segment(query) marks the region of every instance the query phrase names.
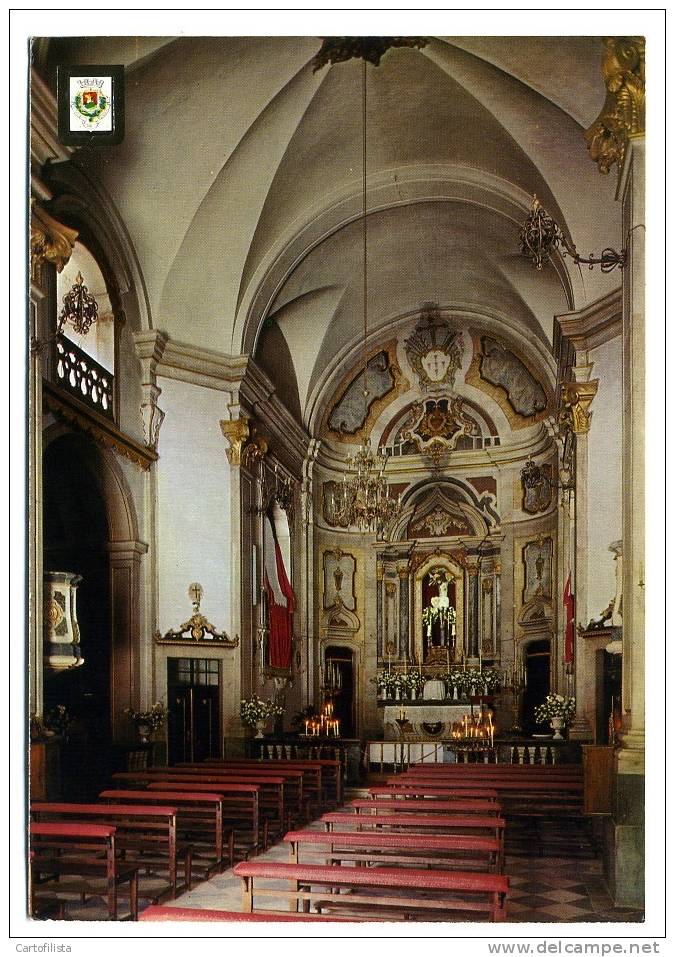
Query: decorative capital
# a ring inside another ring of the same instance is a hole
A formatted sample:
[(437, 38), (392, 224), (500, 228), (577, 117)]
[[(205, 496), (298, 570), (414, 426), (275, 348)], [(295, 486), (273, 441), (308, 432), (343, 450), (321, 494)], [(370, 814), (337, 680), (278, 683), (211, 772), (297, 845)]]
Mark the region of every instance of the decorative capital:
[(235, 420), (221, 420), (220, 424), (222, 433), (229, 443), (229, 447), (226, 451), (229, 463), (234, 466), (239, 466), (243, 465), (250, 469), (260, 460), (264, 457), (268, 450), (268, 442), (249, 418), (243, 417)]
[(589, 410), (597, 391), (599, 379), (586, 382), (569, 382), (563, 384), (561, 396), (563, 405), (561, 416), (570, 426), (575, 434), (587, 434), (590, 429), (592, 414)]
[(409, 578), (410, 571), (408, 562), (397, 563), (397, 570), (398, 576), (400, 580), (405, 580)]
[(376, 566), (376, 578), (378, 581), (382, 581), (384, 577), (384, 563), (381, 561), (377, 561)]
[(645, 37), (605, 37), (603, 41), (604, 49), (602, 65), (602, 71), (607, 93), (601, 113), (585, 134), (588, 149), (592, 160), (597, 163), (601, 173), (607, 174), (615, 162), (622, 169), (629, 137), (645, 133)]
[(46, 212), (35, 200), (31, 198), (31, 276), (36, 279), (44, 262), (54, 263), (58, 272), (61, 272), (71, 257), (75, 242), (78, 236), (78, 232), (60, 223)]
[(249, 420), (245, 418), (241, 418), (231, 421), (221, 420), (220, 425), (222, 433), (229, 443), (229, 447), (226, 452), (229, 463), (234, 466), (240, 466), (242, 462), (242, 453), (249, 436)]

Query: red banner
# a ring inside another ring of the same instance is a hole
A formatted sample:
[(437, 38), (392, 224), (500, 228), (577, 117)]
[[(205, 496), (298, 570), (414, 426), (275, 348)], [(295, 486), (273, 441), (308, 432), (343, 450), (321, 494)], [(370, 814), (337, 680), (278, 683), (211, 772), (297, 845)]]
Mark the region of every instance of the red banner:
[(269, 638), (268, 647), (269, 657), (268, 662), (271, 667), (287, 670), (291, 669), (292, 633), (292, 618), (295, 607), (295, 597), (285, 569), (284, 563), (273, 522), (267, 515), (265, 521), (265, 566), (264, 583), (268, 599), (269, 615)]
[(563, 604), (565, 611), (565, 629), (564, 662), (567, 664), (572, 664), (574, 660), (574, 629), (575, 607), (574, 596), (571, 590), (571, 575), (568, 575), (563, 597)]

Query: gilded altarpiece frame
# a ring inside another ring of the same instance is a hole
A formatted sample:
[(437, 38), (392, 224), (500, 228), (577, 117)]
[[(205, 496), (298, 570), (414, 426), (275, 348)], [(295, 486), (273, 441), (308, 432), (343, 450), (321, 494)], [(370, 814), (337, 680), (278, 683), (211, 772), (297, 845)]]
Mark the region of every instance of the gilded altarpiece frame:
[(424, 626), (422, 621), (423, 601), (423, 579), (433, 569), (443, 568), (454, 581), (456, 590), (456, 634), (455, 659), (461, 659), (462, 653), (467, 654), (465, 634), (465, 575), (464, 568), (446, 552), (438, 550), (421, 559), (414, 569), (412, 593), (411, 621), (412, 647), (416, 661), (424, 661)]

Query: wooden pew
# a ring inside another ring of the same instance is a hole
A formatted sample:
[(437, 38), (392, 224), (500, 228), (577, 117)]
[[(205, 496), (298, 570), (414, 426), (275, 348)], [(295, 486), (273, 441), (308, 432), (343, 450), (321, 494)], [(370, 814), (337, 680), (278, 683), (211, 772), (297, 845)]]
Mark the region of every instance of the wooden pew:
[(401, 864), (439, 868), (456, 868), (460, 866), (496, 872), (500, 866), (500, 844), (498, 838), (457, 834), (442, 835), (421, 833), (328, 832), (308, 831), (288, 831), (283, 840), (290, 845), (290, 862), (299, 863), (299, 853), (302, 846), (321, 856), (323, 864), (340, 864), (345, 861), (354, 862), (366, 866)]
[[(583, 793), (583, 781), (574, 779), (550, 779), (544, 774), (529, 776), (520, 774), (516, 776), (490, 777), (485, 779), (498, 793), (500, 801), (504, 806), (507, 813), (513, 815), (580, 815), (582, 811)], [(441, 780), (438, 776), (431, 778), (425, 775), (402, 775), (388, 779), (387, 783), (400, 791), (409, 790), (417, 795), (432, 787), (436, 793), (444, 790), (457, 792), (465, 785), (477, 786), (481, 783), (478, 774), (475, 778), (462, 777), (461, 781), (454, 778)]]
[(422, 812), (426, 814), (433, 813), (467, 814), (474, 813), (484, 815), (502, 815), (502, 806), (495, 801), (475, 800), (440, 800), (418, 799), (400, 800), (396, 798), (379, 798), (375, 800), (370, 799), (356, 799), (349, 802), (345, 809), (354, 808), (357, 814), (362, 813), (378, 814), (383, 813), (401, 813)]
[(206, 774), (225, 773), (232, 775), (247, 775), (251, 773), (258, 775), (282, 775), (286, 780), (286, 815), (288, 826), (293, 821), (301, 821), (309, 818), (311, 807), (315, 805), (320, 809), (324, 806), (323, 801), (322, 768), (318, 766), (306, 766), (301, 763), (282, 761), (269, 761), (246, 759), (233, 759), (225, 761), (179, 764), (173, 770), (183, 772), (197, 772)]
[[(61, 821), (70, 822), (76, 820), (116, 826), (116, 847), (127, 863), (135, 863), (147, 872), (149, 867), (154, 871), (158, 864), (168, 871), (168, 884), (165, 889), (153, 891), (150, 899), (155, 903), (177, 896), (178, 890), (177, 878), (178, 860), (182, 860), (185, 883), (184, 889), (191, 890), (192, 845), (177, 846), (176, 808), (172, 806), (154, 806), (130, 804), (121, 805), (32, 802), (30, 808), (31, 819), (37, 822)], [(138, 853), (137, 858), (132, 861), (128, 855)]]
[(157, 905), (152, 905), (140, 913), (139, 921), (156, 922), (283, 922), (293, 921), (348, 922), (352, 919), (318, 914), (277, 913), (260, 911), (248, 913), (208, 909), (182, 908)]
[[(289, 759), (281, 758), (241, 758), (239, 759), (228, 759), (226, 763), (236, 762), (240, 766), (247, 766), (258, 765), (274, 767), (292, 767), (308, 769), (319, 773), (317, 784), (317, 799), (319, 803), (319, 810), (328, 801), (339, 805), (343, 799), (342, 763), (339, 759), (329, 758), (304, 759), (300, 758)], [(221, 763), (210, 759), (207, 764)]]
[(269, 783), (271, 778), (283, 779), (283, 800), (280, 807), (267, 800), (263, 789), (261, 812), (263, 819), (268, 820), (268, 829), (280, 835), (294, 821), (302, 821), (305, 815), (306, 792), (311, 793), (312, 780), (306, 781), (304, 776), (311, 777), (310, 773), (298, 768), (267, 768), (259, 762), (251, 766), (208, 764), (180, 764), (168, 770), (171, 775), (194, 775), (207, 782), (215, 776), (226, 777), (230, 780)]
[[(232, 773), (227, 771), (206, 773), (202, 772), (178, 771), (170, 769), (156, 769), (146, 772), (119, 772), (113, 775), (113, 780), (123, 786), (129, 786), (133, 783), (143, 786), (156, 782), (171, 784), (177, 782), (184, 784), (194, 783), (226, 786), (230, 784), (258, 786), (259, 818), (267, 823), (267, 833), (281, 835), (285, 828), (284, 818), (285, 798), (285, 781), (283, 776), (273, 776), (263, 773)], [(253, 843), (253, 851), (259, 850), (259, 833)]]
[[(192, 870), (200, 872), (205, 880), (234, 863), (234, 832), (223, 825), (223, 799), (220, 794), (211, 792), (169, 790), (161, 791), (108, 789), (99, 793), (99, 800), (115, 804), (124, 802), (176, 806), (178, 838), (193, 844)], [(224, 852), (227, 847), (227, 858)]]
[[(367, 790), (371, 798), (377, 800), (385, 796), (400, 800), (423, 798), (427, 799), (460, 800), (477, 799), (491, 801), (496, 801), (498, 795), (495, 789), (465, 787), (453, 788), (446, 786), (420, 785), (416, 787), (409, 784), (400, 788), (396, 782), (392, 784), (373, 786)], [(395, 781), (398, 779), (389, 779)]]
[(366, 828), (387, 828), (395, 830), (404, 830), (429, 829), (437, 833), (450, 832), (485, 834), (495, 837), (503, 848), (505, 822), (504, 818), (495, 816), (440, 814), (406, 814), (400, 813), (361, 815), (349, 812), (326, 812), (320, 819), (324, 824), (326, 831), (334, 830), (336, 825), (347, 826), (359, 830)]
[[(260, 896), (284, 899), (297, 909), (299, 905), (307, 913), (313, 903), (318, 913), (327, 907), (367, 914), (387, 912), (403, 918), (424, 915), (431, 919), (447, 919), (451, 911), (474, 916), (478, 914), (492, 921), (505, 921), (505, 899), (508, 892), (508, 878), (503, 875), (472, 872), (421, 870), (404, 868), (327, 866), (287, 863), (266, 862), (257, 860), (237, 863), (233, 872), (242, 879), (242, 911), (250, 913), (254, 911), (254, 897)], [(260, 886), (259, 881), (288, 881), (288, 889)]]
[(250, 834), (250, 840), (242, 842), (246, 853), (256, 854), (261, 848), (266, 850), (268, 846), (268, 821), (264, 819), (261, 834), (259, 804), (259, 795), (260, 785), (226, 782), (204, 783), (198, 778), (193, 781), (187, 781), (169, 779), (165, 781), (155, 780), (148, 783), (147, 790), (151, 792), (171, 789), (179, 792), (206, 793), (220, 794), (223, 801), (223, 826), (233, 828), (235, 847), (237, 843), (237, 834)]
[[(31, 915), (39, 910), (38, 889), (57, 897), (75, 893), (83, 897), (88, 894), (107, 897), (108, 915), (111, 920), (118, 920), (118, 895), (120, 885), (129, 884), (129, 920), (138, 920), (138, 888), (137, 867), (120, 863), (116, 857), (115, 826), (78, 822), (76, 823), (52, 822), (31, 822), (30, 828), (31, 855), (30, 860)], [(75, 881), (61, 882), (61, 877), (75, 877)]]

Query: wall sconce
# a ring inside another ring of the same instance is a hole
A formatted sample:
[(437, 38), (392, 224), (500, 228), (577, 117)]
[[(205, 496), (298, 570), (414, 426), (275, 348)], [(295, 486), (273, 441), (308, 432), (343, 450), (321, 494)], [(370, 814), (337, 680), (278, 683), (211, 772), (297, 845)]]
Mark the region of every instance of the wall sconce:
[(527, 218), (521, 229), (519, 236), (522, 254), (532, 261), (533, 265), (540, 271), (545, 263), (549, 262), (552, 250), (560, 248), (562, 256), (569, 255), (577, 265), (586, 264), (592, 269), (599, 264), (602, 273), (610, 272), (617, 266), (622, 269), (626, 266), (627, 253), (625, 249), (619, 252), (609, 247), (603, 250), (600, 257), (582, 257), (577, 251), (575, 246), (569, 243), (559, 226), (541, 205), (535, 195)]
[(543, 467), (537, 464), (528, 455), (528, 459), (521, 472), (521, 479), (523, 486), (526, 490), (533, 490), (543, 486), (553, 489), (560, 490), (564, 492), (568, 492), (574, 489), (574, 483), (573, 478), (566, 482), (554, 483)]

